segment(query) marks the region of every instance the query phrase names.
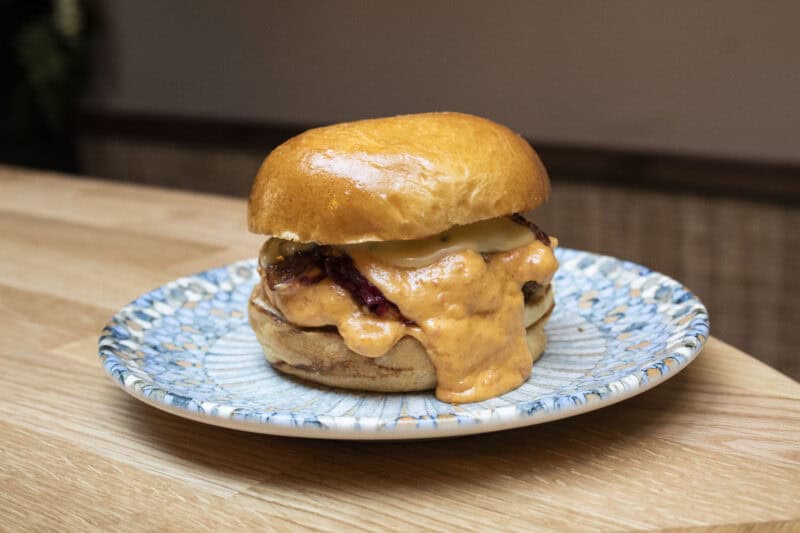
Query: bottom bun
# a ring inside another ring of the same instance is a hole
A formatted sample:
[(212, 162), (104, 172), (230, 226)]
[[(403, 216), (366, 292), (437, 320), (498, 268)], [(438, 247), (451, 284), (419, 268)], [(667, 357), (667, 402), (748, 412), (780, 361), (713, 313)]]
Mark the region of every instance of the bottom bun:
[[(278, 371), (328, 386), (367, 391), (386, 392), (404, 392), (434, 389), (436, 385), (435, 369), (423, 345), (413, 337), (403, 337), (385, 355), (375, 358), (366, 357), (354, 352), (347, 347), (335, 327), (315, 328), (303, 328), (292, 325), (276, 310), (259, 297), (260, 290), (257, 285), (249, 304), (249, 321), (263, 349), (266, 358)], [(530, 325), (527, 329), (527, 343), (534, 362), (540, 357), (546, 345), (545, 324), (553, 308), (552, 291), (548, 291), (547, 296), (535, 304), (526, 306), (526, 319)]]

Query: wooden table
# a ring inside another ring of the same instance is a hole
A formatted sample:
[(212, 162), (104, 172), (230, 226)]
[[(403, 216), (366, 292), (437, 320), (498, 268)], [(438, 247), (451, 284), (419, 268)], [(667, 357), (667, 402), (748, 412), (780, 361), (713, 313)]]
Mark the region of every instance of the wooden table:
[(513, 431), (440, 441), (393, 443), (365, 443), (303, 440), (255, 435), (198, 424), (152, 409), (120, 391), (102, 371), (96, 352), (96, 338), (109, 316), (132, 298), (175, 277), (254, 255), (262, 239), (245, 232), (245, 202), (238, 200), (0, 168), (0, 530), (32, 529), (175, 530), (309, 527), (334, 530), (395, 528), (466, 529), (616, 529), (769, 523), (778, 529), (800, 528), (800, 508), (800, 384), (713, 337), (695, 364), (662, 386), (623, 403), (571, 419)]

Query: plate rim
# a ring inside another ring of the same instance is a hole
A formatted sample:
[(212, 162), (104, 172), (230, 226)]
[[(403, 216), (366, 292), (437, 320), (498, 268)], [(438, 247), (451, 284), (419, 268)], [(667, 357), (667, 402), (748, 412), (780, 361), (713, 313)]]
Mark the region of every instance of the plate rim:
[(675, 371), (662, 374), (662, 380), (651, 380), (636, 389), (627, 388), (623, 393), (563, 409), (547, 411), (540, 410), (528, 415), (495, 422), (490, 421), (463, 425), (421, 427), (409, 426), (401, 429), (349, 430), (338, 428), (322, 428), (317, 426), (289, 425), (234, 419), (211, 414), (191, 411), (157, 401), (115, 380), (115, 384), (133, 398), (159, 410), (192, 421), (222, 428), (257, 434), (297, 438), (307, 438), (325, 440), (380, 441), (425, 440), (466, 436), (499, 432), (542, 424), (585, 414), (616, 404), (653, 389), (676, 375), (693, 361), (702, 350), (702, 345), (696, 353)]
[[(676, 342), (691, 351), (681, 354), (682, 361), (674, 357), (676, 351), (662, 352), (657, 359), (631, 373), (605, 385), (611, 392), (584, 402), (559, 408), (537, 409), (527, 412), (516, 408), (515, 404), (487, 409), (488, 414), (501, 409), (511, 410), (511, 415), (483, 417), (464, 424), (453, 416), (435, 419), (437, 423), (419, 427), (419, 419), (413, 417), (403, 422), (402, 417), (379, 419), (379, 423), (366, 428), (360, 426), (370, 417), (324, 415), (325, 419), (333, 422), (333, 427), (327, 427), (318, 422), (296, 421), (297, 411), (275, 412), (287, 416), (291, 423), (270, 420), (238, 419), (208, 409), (228, 405), (223, 403), (207, 401), (203, 402), (172, 392), (156, 384), (147, 385), (147, 393), (135, 386), (142, 378), (134, 375), (118, 354), (118, 350), (109, 348), (106, 341), (113, 338), (110, 330), (116, 318), (129, 309), (136, 307), (138, 300), (170, 285), (185, 284), (205, 274), (223, 269), (247, 267), (253, 264), (254, 258), (244, 259), (171, 280), (139, 296), (113, 314), (104, 327), (98, 342), (99, 357), (104, 370), (116, 385), (133, 397), (152, 407), (191, 420), (225, 428), (269, 435), (340, 440), (409, 440), (453, 437), (501, 431), (538, 424), (579, 415), (612, 405), (643, 393), (668, 380), (691, 364), (702, 351), (710, 334), (710, 323), (707, 309), (701, 300), (689, 288), (669, 276), (634, 262), (583, 250), (561, 247), (564, 252), (588, 255), (596, 259), (611, 260), (636, 269), (640, 276), (661, 276), (660, 282), (671, 283), (687, 292), (695, 308), (692, 320), (694, 335), (688, 331)], [(167, 402), (167, 399), (182, 398), (204, 404), (204, 410), (200, 412)], [(636, 387), (625, 386), (622, 380), (631, 375), (637, 376)], [(659, 373), (642, 381), (637, 377), (657, 368)], [(673, 365), (664, 363), (671, 358), (678, 363)], [(686, 344), (692, 339), (692, 347)]]

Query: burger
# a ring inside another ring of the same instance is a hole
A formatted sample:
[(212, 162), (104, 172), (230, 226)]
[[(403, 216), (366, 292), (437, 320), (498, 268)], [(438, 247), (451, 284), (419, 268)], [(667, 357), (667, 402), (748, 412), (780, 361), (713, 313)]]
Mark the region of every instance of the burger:
[(453, 403), (481, 401), (511, 391), (525, 382), (546, 344), (544, 326), (554, 306), (551, 281), (558, 266), (553, 250), (557, 242), (522, 214), (543, 205), (550, 193), (549, 178), (537, 154), (525, 140), (506, 127), (485, 119), (461, 113), (425, 113), (356, 121), (308, 130), (279, 146), (266, 157), (255, 178), (248, 204), (249, 231), (267, 236), (257, 260), (260, 278), (249, 300), (249, 320), (269, 362), (278, 371), (327, 386), (367, 391), (398, 392), (434, 389), (438, 400)]

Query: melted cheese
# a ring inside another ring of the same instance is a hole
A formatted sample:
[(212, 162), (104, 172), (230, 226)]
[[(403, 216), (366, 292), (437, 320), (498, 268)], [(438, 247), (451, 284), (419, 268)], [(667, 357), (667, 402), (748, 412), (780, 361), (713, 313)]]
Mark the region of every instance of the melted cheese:
[[(527, 280), (548, 284), (558, 266), (551, 248), (530, 238), (525, 245), (491, 255), (487, 262), (473, 247), (452, 251), (419, 268), (400, 268), (382, 252), (363, 246), (348, 249), (359, 271), (383, 292), (416, 325), (408, 326), (398, 321), (379, 318), (361, 311), (345, 291), (329, 280), (290, 291), (274, 292), (265, 287), (267, 297), (292, 323), (302, 326), (335, 325), (348, 348), (366, 357), (377, 357), (384, 354), (403, 336), (409, 335), (417, 339), (426, 349), (436, 370), (437, 378), (436, 395), (440, 400), (455, 403), (478, 401), (502, 394), (521, 385), (531, 373), (532, 359), (527, 347), (523, 297), (520, 288)], [(430, 254), (412, 254), (405, 257), (430, 257)]]
[(474, 250), (480, 252), (491, 252), (508, 251), (531, 243), (536, 238), (528, 228), (505, 217), (500, 217), (463, 226), (456, 226), (445, 232), (424, 239), (405, 241), (371, 242), (340, 246), (351, 255), (368, 252), (381, 262), (405, 268), (417, 268), (431, 264), (450, 254), (466, 250)]

